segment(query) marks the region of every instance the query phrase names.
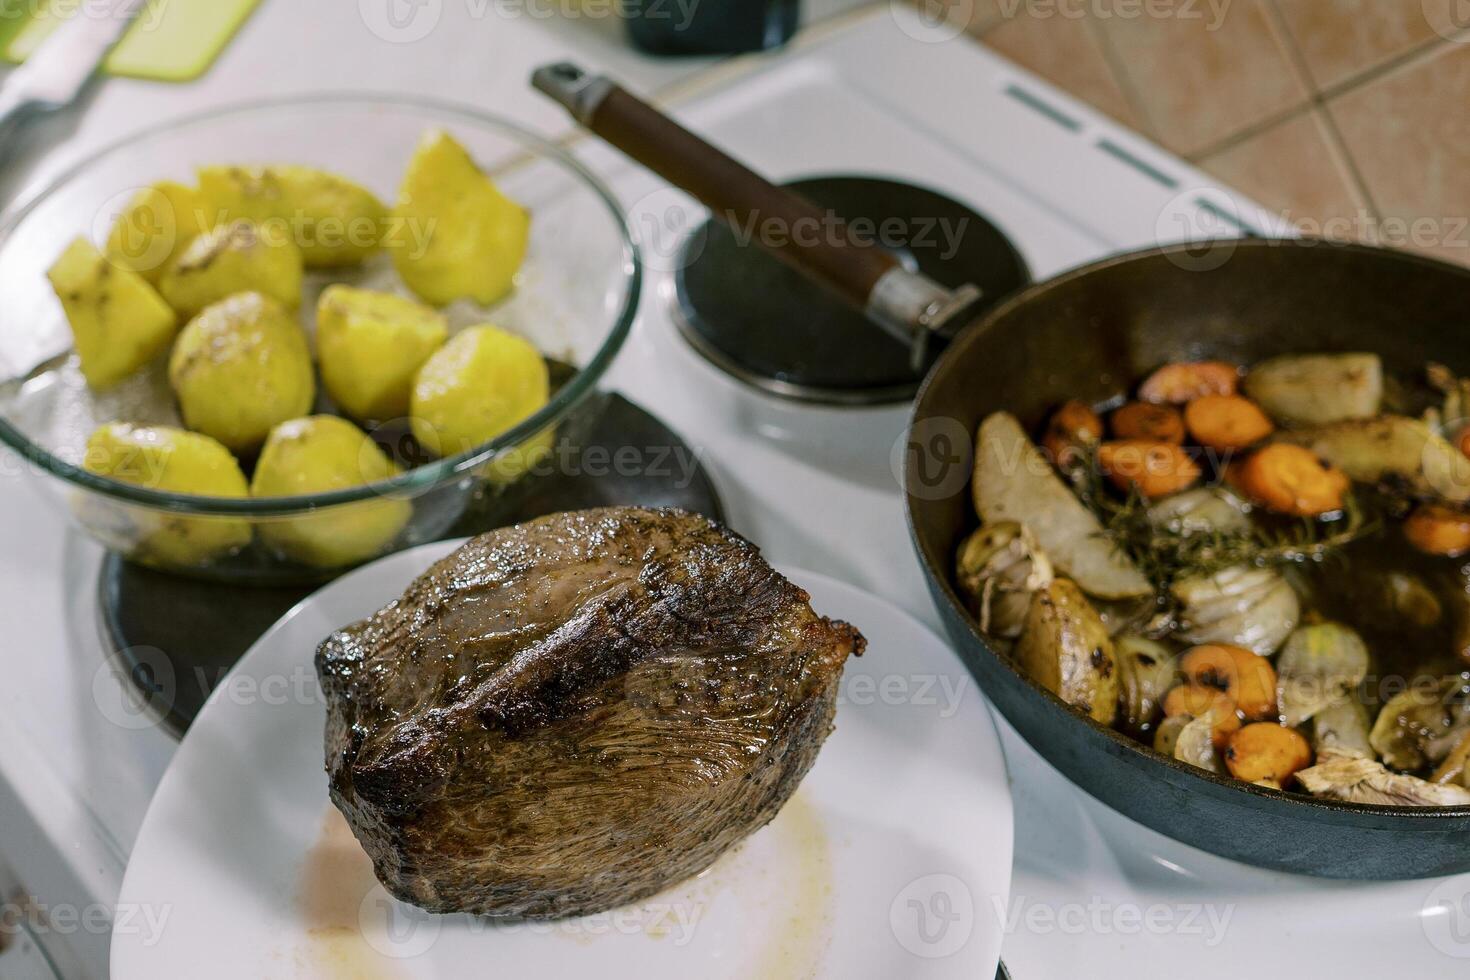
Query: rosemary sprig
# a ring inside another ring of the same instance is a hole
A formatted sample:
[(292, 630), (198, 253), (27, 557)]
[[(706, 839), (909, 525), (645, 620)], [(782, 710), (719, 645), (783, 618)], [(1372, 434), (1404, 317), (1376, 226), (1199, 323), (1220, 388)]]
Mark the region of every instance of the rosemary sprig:
[(1349, 492), (1342, 516), (1331, 523), (1302, 519), (1282, 528), (1255, 524), (1248, 529), (1230, 531), (1187, 529), (1157, 523), (1150, 514), (1150, 503), (1134, 488), (1121, 498), (1107, 488), (1094, 459), (1083, 459), (1068, 474), (1079, 497), (1098, 518), (1114, 547), (1128, 556), (1161, 592), (1178, 579), (1211, 574), (1240, 565), (1263, 567), (1320, 562), (1352, 542), (1378, 530), (1378, 520), (1369, 518), (1355, 495)]

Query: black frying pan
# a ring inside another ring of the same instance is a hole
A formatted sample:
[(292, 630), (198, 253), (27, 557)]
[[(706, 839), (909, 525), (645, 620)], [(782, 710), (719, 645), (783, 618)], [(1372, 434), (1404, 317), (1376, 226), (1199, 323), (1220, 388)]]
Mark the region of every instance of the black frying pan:
[[(1212, 358), (1245, 364), (1286, 352), (1369, 350), (1379, 352), (1389, 373), (1411, 374), (1433, 359), (1470, 376), (1470, 271), (1397, 251), (1308, 241), (1216, 242), (1206, 253), (1182, 245), (1115, 257), (1031, 287), (971, 320), (977, 296), (966, 290), (948, 291), (898, 267), (891, 255), (829, 238), (805, 246), (785, 239), (770, 249), (911, 342), (917, 357), (935, 360), (916, 404), (908, 454), (907, 503), (912, 535), (939, 612), (958, 651), (991, 701), (1049, 762), (1098, 799), (1147, 826), (1202, 849), (1264, 867), (1329, 877), (1375, 879), (1428, 877), (1470, 870), (1470, 809), (1354, 805), (1257, 788), (1177, 762), (1079, 714), (988, 646), (952, 585), (956, 546), (977, 523), (968, 491), (969, 442), (983, 416), (1004, 408), (1035, 430), (1048, 410), (1069, 397), (1102, 402), (1165, 360)], [(714, 214), (746, 226), (752, 215), (790, 223), (822, 216), (812, 205), (771, 185), (608, 81), (561, 64), (537, 72), (535, 85), (562, 101), (588, 128), (706, 203)]]
[(1429, 877), (1470, 870), (1470, 808), (1361, 806), (1262, 789), (1176, 762), (1078, 714), (987, 646), (952, 585), (956, 545), (977, 523), (968, 493), (929, 492), (948, 476), (940, 464), (957, 456), (944, 436), (950, 427), (973, 434), (984, 415), (1005, 408), (1031, 426), (1039, 426), (1048, 410), (1069, 397), (1106, 399), (1164, 361), (1207, 357), (1248, 364), (1279, 353), (1372, 350), (1382, 355), (1388, 373), (1414, 375), (1431, 359), (1470, 375), (1470, 270), (1386, 249), (1312, 242), (1250, 240), (1220, 245), (1219, 266), (1198, 272), (1183, 246), (1114, 257), (1033, 287), (1007, 300), (963, 333), (943, 355), (919, 394), (911, 436), (908, 508), (911, 531), (935, 601), (949, 636), (988, 697), (1037, 751), (1084, 790), (1135, 820), (1196, 847), (1256, 865), (1328, 877), (1370, 879)]

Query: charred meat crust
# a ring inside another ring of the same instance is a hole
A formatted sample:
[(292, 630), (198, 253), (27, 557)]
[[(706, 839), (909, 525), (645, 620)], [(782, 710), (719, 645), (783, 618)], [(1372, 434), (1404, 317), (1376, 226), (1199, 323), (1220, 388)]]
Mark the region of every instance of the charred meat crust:
[(584, 915), (639, 900), (704, 869), (722, 852), (773, 818), (811, 766), (832, 725), (838, 682), (847, 656), (861, 653), (865, 641), (852, 627), (815, 616), (807, 594), (775, 572), (743, 538), (698, 516), (676, 511), (617, 508), (558, 515), (478, 537), (425, 573), (393, 604), (322, 642), (315, 661), (328, 704), (326, 746), (331, 792), (392, 894), (430, 910), (521, 917)]

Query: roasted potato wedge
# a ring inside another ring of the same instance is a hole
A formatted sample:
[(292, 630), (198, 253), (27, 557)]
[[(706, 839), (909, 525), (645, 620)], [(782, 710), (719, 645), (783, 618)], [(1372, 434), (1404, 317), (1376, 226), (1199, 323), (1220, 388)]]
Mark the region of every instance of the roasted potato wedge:
[(1424, 421), (1403, 416), (1386, 415), (1376, 418), (1346, 421), (1320, 426), (1279, 432), (1274, 438), (1278, 441), (1304, 446), (1357, 482), (1378, 483), (1387, 479), (1396, 479), (1415, 492), (1457, 503), (1470, 502), (1470, 460)]
[(1039, 449), (1029, 440), (1016, 417), (1001, 411), (986, 418), (980, 425), (973, 485), (976, 508), (984, 524), (1016, 521), (1028, 527), (1061, 575), (1067, 575), (1088, 594), (1105, 599), (1126, 599), (1152, 594), (1152, 586), (1130, 559), (1112, 547), (1103, 535), (1101, 524), (1061, 480)]
[(1272, 358), (1252, 367), (1244, 382), (1245, 391), (1273, 420), (1286, 425), (1325, 425), (1349, 420), (1374, 418), (1379, 413), (1383, 394), (1383, 371), (1379, 355), (1370, 353), (1344, 353), (1340, 354), (1293, 354)]
[(1066, 579), (1057, 579), (1033, 595), (1025, 626), (1015, 652), (1016, 660), (1029, 675), (1069, 704), (1103, 724), (1111, 724), (1117, 713), (1119, 680), (1113, 645), (1100, 618), (1076, 584)]

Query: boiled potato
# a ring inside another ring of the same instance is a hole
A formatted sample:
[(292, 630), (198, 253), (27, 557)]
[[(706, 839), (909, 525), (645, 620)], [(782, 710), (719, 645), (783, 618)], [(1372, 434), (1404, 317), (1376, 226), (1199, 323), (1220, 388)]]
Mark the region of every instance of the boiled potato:
[(117, 218), (107, 240), (105, 254), (115, 264), (131, 269), (156, 286), (167, 270), (206, 227), (206, 211), (195, 189), (170, 181), (164, 181), (139, 191)]
[(278, 303), (258, 293), (241, 293), (207, 308), (191, 321), (180, 334), (170, 358), (169, 377), (187, 427), (215, 438), (236, 453), (251, 453), (263, 443), (273, 427), (286, 420), (307, 414), (315, 398), (315, 378), (303, 329)]
[(200, 196), (212, 210), (224, 220), (248, 219), (260, 224), (278, 224), (290, 230), (309, 268), (357, 265), (379, 248), (388, 220), (388, 208), (368, 190), (338, 175), (305, 166), (284, 165), (260, 167), (212, 166), (199, 169)]
[(442, 130), (427, 134), (415, 153), (401, 187), (388, 245), (402, 280), (424, 300), (438, 307), (468, 297), (483, 305), (493, 304), (508, 294), (527, 251), (530, 214), (499, 191), (460, 144)]
[(1118, 674), (1113, 643), (1096, 611), (1076, 584), (1066, 579), (1058, 578), (1033, 594), (1025, 625), (1015, 652), (1016, 660), (1032, 678), (1069, 704), (1103, 724), (1111, 724), (1115, 717), (1119, 699)]
[[(439, 456), (452, 456), (481, 446), (525, 420), (547, 404), (550, 394), (549, 372), (541, 353), (526, 340), (494, 326), (483, 325), (460, 332), (427, 360), (416, 377), (411, 399), (411, 419), (414, 436), (426, 450)], [(514, 463), (507, 463), (506, 475), (516, 475)]]
[(236, 294), (251, 291), (266, 295), (289, 309), (295, 309), (300, 303), (303, 280), (303, 261), (300, 249), (284, 234), (241, 220), (219, 226), (197, 237), (164, 273), (159, 286), (164, 298), (183, 316), (193, 316), (212, 304)]
[(360, 420), (391, 420), (407, 416), (414, 377), (431, 354), (445, 343), (449, 331), (443, 315), (410, 300), (395, 295), (334, 285), (321, 294), (317, 316), (317, 344), (323, 385), (343, 412)]
[[(351, 488), (395, 476), (401, 471), (364, 432), (346, 420), (333, 416), (315, 416), (284, 422), (273, 429), (261, 453), (251, 485), (251, 494), (257, 498), (299, 496)], [(384, 498), (333, 507), (315, 514), (261, 524), (261, 539), (285, 557), (318, 567), (336, 567), (356, 563), (378, 555), (399, 534), (411, 516), (412, 506), (407, 500)]]
[(47, 273), (70, 325), (82, 373), (91, 387), (101, 389), (117, 383), (161, 353), (177, 333), (178, 318), (175, 313), (142, 276), (107, 260), (95, 247), (82, 238), (73, 242)]
[[(82, 466), (89, 472), (160, 491), (212, 497), (241, 498), (248, 496), (248, 485), (234, 457), (222, 444), (206, 436), (168, 427), (148, 427), (116, 423), (101, 426), (89, 439)], [(252, 536), (249, 523), (233, 518), (187, 517), (130, 505), (108, 503), (79, 509), (79, 517), (105, 537), (144, 560), (167, 565), (198, 565), (247, 545)]]

